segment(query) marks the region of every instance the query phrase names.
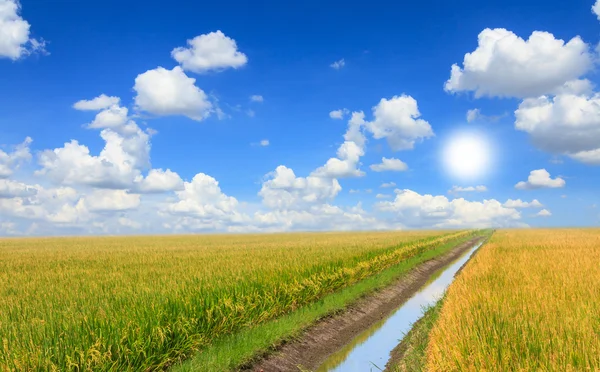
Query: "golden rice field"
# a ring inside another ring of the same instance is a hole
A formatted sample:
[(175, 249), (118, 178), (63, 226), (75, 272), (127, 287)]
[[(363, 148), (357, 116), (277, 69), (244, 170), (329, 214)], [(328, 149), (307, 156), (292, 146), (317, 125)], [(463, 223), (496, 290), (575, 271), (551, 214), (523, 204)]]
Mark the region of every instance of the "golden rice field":
[(205, 236), (0, 239), (0, 371), (23, 370), (149, 370), (160, 369), (187, 355), (210, 344), (214, 338), (272, 319), (429, 249), (468, 235), (469, 231), (420, 231), (416, 232), (348, 233)]
[(432, 330), (427, 348), (427, 371), (600, 371), (600, 229), (561, 229), (539, 230), (501, 230), (496, 232), (491, 239), (474, 257), (450, 287), (438, 320)]

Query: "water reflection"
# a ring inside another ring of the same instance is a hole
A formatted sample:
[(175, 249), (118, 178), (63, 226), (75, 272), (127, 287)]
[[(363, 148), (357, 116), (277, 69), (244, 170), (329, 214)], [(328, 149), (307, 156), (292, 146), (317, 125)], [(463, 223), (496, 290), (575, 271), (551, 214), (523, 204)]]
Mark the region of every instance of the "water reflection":
[(418, 292), (387, 318), (375, 324), (356, 337), (348, 344), (337, 352), (333, 354), (318, 368), (316, 372), (329, 372), (376, 371), (383, 370), (390, 357), (390, 353), (417, 320), (421, 317), (424, 307), (430, 306), (436, 303), (453, 280), (455, 274), (481, 244), (481, 242), (447, 266), (434, 273), (426, 284)]

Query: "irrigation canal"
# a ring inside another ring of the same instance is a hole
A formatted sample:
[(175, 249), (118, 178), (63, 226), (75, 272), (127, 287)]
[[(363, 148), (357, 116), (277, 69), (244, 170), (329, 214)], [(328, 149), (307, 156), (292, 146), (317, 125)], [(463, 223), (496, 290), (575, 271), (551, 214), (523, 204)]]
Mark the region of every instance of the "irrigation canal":
[(425, 285), (408, 300), (404, 303), (388, 317), (370, 327), (356, 337), (352, 341), (337, 352), (333, 354), (318, 368), (316, 372), (346, 372), (383, 371), (389, 359), (391, 351), (398, 345), (406, 333), (408, 333), (412, 326), (423, 314), (424, 308), (433, 305), (439, 300), (453, 280), (456, 274), (482, 244), (481, 241), (447, 266), (437, 271)]

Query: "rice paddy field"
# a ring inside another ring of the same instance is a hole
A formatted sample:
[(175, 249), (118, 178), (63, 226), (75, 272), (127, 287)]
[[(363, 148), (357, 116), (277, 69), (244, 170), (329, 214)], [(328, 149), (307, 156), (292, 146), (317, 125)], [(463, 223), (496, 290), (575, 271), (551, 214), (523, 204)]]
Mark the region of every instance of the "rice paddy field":
[[(161, 370), (211, 344), (214, 339), (281, 316), (410, 258), (437, 247), (471, 236), (473, 231), (418, 231), (414, 232), (297, 234), (204, 236), (0, 239), (0, 371), (45, 371), (92, 370), (96, 371)], [(598, 248), (588, 247), (576, 252), (564, 247), (561, 251), (538, 249), (547, 259), (566, 253), (575, 262), (585, 261), (588, 266), (569, 266), (579, 274), (587, 273), (586, 285), (600, 279), (591, 265), (598, 262)], [(577, 288), (576, 296), (596, 294), (596, 299), (582, 301), (597, 308), (599, 295), (597, 286)], [(598, 234), (584, 233), (587, 244), (598, 243)], [(564, 244), (578, 238), (559, 235)], [(579, 307), (574, 319), (582, 319), (584, 309)], [(561, 273), (554, 273), (561, 280), (570, 281)], [(538, 275), (546, 278), (551, 274), (544, 271)], [(502, 234), (501, 242), (510, 240)], [(587, 345), (593, 340), (581, 340)]]
[(430, 332), (426, 353), (426, 371), (600, 371), (600, 229), (530, 229), (524, 230), (500, 230), (495, 232), (491, 239), (472, 259), (449, 288), (437, 321)]

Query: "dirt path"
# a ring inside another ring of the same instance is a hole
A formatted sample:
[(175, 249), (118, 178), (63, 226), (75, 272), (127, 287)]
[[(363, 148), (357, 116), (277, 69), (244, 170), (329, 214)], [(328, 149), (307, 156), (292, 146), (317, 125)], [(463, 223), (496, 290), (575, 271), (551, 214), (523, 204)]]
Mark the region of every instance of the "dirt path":
[(306, 370), (313, 370), (317, 368), (325, 361), (327, 357), (341, 348), (364, 330), (386, 317), (408, 299), (423, 286), (434, 272), (450, 263), (483, 238), (477, 237), (454, 248), (446, 254), (423, 263), (405, 275), (393, 284), (360, 300), (341, 313), (321, 320), (309, 328), (299, 338), (284, 345), (276, 352), (257, 362), (252, 366), (243, 370), (270, 372), (297, 371)]

